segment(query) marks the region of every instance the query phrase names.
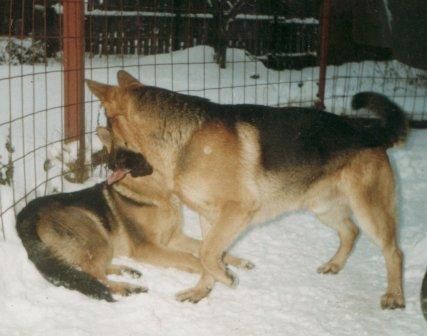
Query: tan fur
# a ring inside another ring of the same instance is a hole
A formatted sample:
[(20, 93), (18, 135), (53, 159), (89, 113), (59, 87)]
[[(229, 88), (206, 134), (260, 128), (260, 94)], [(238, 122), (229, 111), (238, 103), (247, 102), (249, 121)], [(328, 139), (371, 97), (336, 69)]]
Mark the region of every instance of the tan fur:
[[(107, 230), (99, 218), (93, 213), (81, 207), (52, 205), (48, 208), (42, 208), (39, 213), (40, 218), (37, 223), (37, 234), (45, 245), (58, 257), (67, 263), (91, 275), (107, 286), (114, 293), (123, 295), (145, 292), (146, 288), (125, 283), (107, 280), (107, 274), (120, 274), (124, 272), (138, 274), (138, 272), (122, 266), (115, 266), (111, 264), (113, 258), (123, 256), (142, 262), (165, 267), (172, 267), (194, 273), (202, 273), (203, 269), (199, 256), (201, 242), (185, 235), (182, 230), (182, 208), (178, 198), (165, 188), (159, 188), (159, 177), (155, 173), (149, 178), (133, 178), (128, 175), (108, 188), (104, 186), (103, 195), (112, 215), (108, 223), (112, 230)], [(229, 264), (249, 269), (252, 265), (244, 260), (227, 255), (224, 259)], [(100, 130), (97, 133), (109, 152), (113, 149), (107, 133)], [(124, 145), (125, 141), (120, 136), (120, 128), (114, 128), (117, 134), (114, 138), (114, 145)]]
[[(225, 267), (222, 256), (233, 241), (252, 223), (259, 223), (290, 210), (311, 210), (324, 223), (337, 231), (340, 238), (340, 245), (335, 255), (317, 270), (321, 273), (336, 273), (344, 266), (359, 231), (351, 218), (352, 214), (358, 225), (382, 250), (386, 262), (388, 278), (388, 287), (380, 302), (383, 308), (404, 307), (402, 283), (402, 254), (396, 243), (396, 219), (394, 203), (394, 184), (392, 171), (385, 150), (381, 148), (349, 151), (335, 156), (323, 168), (303, 166), (290, 170), (265, 171), (261, 166), (259, 133), (251, 124), (237, 123), (237, 129), (231, 130), (223, 124), (210, 121), (198, 122), (197, 117), (185, 121), (185, 113), (197, 114), (197, 110), (183, 111), (184, 120), (176, 120), (168, 114), (168, 109), (174, 109), (174, 103), (163, 102), (161, 93), (143, 106), (138, 103), (131, 89), (141, 84), (125, 72), (119, 72), (119, 87), (108, 88), (109, 94), (98, 94), (113, 125), (113, 130), (140, 152), (144, 154), (155, 170), (154, 175), (142, 178), (159, 186), (157, 190), (177, 195), (183, 203), (199, 213), (203, 221), (209, 223), (210, 228), (203, 240), (200, 253), (203, 270), (202, 276), (196, 287), (178, 294), (178, 299), (197, 302), (209, 293), (216, 280), (231, 286), (237, 285), (236, 279)], [(129, 109), (118, 117), (119, 112), (105, 101), (116, 92), (121, 92), (121, 98), (114, 103), (126, 105)], [(99, 84), (90, 83), (90, 88), (96, 95)]]

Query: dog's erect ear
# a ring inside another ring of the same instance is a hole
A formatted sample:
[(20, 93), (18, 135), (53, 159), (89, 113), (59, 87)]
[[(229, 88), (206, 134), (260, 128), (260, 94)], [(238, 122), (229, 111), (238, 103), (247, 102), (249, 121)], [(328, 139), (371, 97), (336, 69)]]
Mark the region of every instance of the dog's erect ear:
[(123, 88), (127, 88), (139, 86), (142, 86), (142, 84), (135, 78), (127, 72), (123, 70), (119, 70), (117, 74), (117, 78), (119, 86)]
[(111, 133), (109, 129), (104, 127), (97, 127), (96, 132), (101, 142), (106, 148), (109, 154), (111, 152), (112, 144), (112, 137)]
[(97, 82), (92, 80), (86, 79), (86, 83), (88, 86), (90, 90), (101, 102), (107, 102), (110, 95), (110, 93), (114, 90), (114, 86), (109, 85)]

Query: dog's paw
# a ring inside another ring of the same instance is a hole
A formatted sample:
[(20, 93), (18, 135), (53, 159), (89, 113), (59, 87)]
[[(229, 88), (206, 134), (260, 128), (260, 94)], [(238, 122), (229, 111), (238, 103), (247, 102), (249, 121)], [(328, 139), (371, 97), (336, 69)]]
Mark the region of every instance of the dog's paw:
[(239, 264), (236, 264), (236, 267), (242, 269), (251, 270), (255, 268), (255, 264), (248, 260), (242, 259), (241, 259)]
[(317, 272), (323, 274), (336, 274), (342, 269), (342, 265), (332, 262), (328, 262), (321, 266), (317, 269)]
[(202, 288), (197, 287), (186, 290), (180, 292), (175, 295), (176, 300), (183, 302), (188, 301), (192, 303), (197, 303), (204, 298), (211, 292), (212, 288)]
[(141, 286), (130, 286), (124, 289), (123, 296), (127, 296), (135, 294), (145, 293), (148, 292), (148, 288)]
[(388, 309), (405, 308), (405, 305), (403, 296), (401, 292), (399, 290), (399, 292), (392, 293), (394, 292), (388, 292), (384, 294), (381, 298), (381, 308), (384, 309)]
[(246, 260), (246, 261), (243, 266), (243, 268), (247, 270), (251, 270), (255, 268), (255, 264), (250, 261)]
[(228, 281), (227, 285), (232, 288), (237, 288), (239, 283), (239, 279), (237, 275), (228, 269), (226, 269), (226, 273), (229, 281)]
[(130, 268), (124, 268), (123, 271), (123, 273), (125, 273), (129, 274), (132, 278), (137, 279), (141, 278), (143, 275), (140, 271)]
[(236, 257), (225, 252), (224, 253), (222, 259), (224, 263), (224, 264), (236, 267), (237, 268), (249, 270), (253, 269), (255, 266), (255, 264), (248, 260)]

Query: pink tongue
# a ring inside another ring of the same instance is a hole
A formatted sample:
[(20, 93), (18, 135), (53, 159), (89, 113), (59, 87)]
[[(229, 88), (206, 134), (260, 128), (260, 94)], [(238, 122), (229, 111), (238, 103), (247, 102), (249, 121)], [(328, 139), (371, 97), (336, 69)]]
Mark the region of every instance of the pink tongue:
[(120, 180), (125, 177), (126, 174), (130, 172), (130, 170), (119, 169), (111, 173), (107, 178), (107, 184), (110, 185)]

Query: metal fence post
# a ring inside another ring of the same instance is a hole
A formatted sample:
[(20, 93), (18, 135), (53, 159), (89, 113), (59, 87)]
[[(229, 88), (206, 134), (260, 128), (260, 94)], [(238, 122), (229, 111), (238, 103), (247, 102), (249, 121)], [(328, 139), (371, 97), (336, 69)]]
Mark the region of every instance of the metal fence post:
[(85, 174), (85, 122), (84, 99), (84, 4), (84, 0), (63, 0), (63, 59), (64, 81), (64, 135), (65, 141), (70, 141), (79, 140), (79, 146), (78, 157), (75, 163), (74, 172), (76, 182), (83, 182)]
[(324, 0), (322, 5), (321, 14), (321, 36), (320, 53), (319, 76), (319, 82), (318, 93), (317, 95), (318, 99), (315, 103), (316, 108), (321, 109), (325, 109), (324, 99), (325, 93), (326, 72), (327, 64), (328, 53), (329, 35), (329, 24), (331, 8), (331, 0)]

